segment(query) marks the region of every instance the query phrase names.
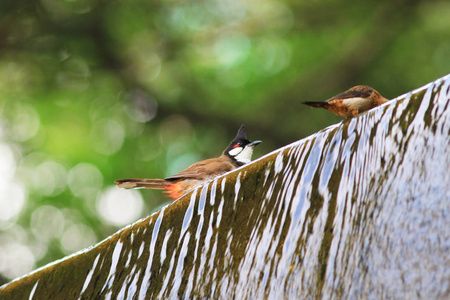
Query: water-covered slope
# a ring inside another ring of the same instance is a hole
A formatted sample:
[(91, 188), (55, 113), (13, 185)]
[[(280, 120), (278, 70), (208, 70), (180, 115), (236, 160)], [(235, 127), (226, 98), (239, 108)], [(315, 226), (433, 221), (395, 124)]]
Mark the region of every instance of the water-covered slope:
[(401, 97), (360, 117), (345, 121), (274, 152), (247, 166), (210, 182), (147, 218), (128, 227), (93, 248), (46, 267), (0, 288), (0, 298), (13, 299), (117, 299), (158, 299), (195, 298), (252, 299), (351, 298), (439, 299), (450, 293), (450, 75), (423, 88)]

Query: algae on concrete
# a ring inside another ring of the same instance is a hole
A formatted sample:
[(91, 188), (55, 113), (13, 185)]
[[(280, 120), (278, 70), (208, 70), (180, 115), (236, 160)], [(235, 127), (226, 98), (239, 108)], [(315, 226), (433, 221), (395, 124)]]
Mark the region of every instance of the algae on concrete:
[(154, 214), (126, 228), (95, 246), (0, 287), (0, 299), (88, 299), (109, 298), (116, 299), (217, 298), (221, 299), (388, 298), (414, 298), (437, 299), (449, 294), (450, 266), (450, 110), (450, 76), (446, 76), (418, 90), (398, 98), (357, 118), (347, 120), (269, 154), (254, 162), (205, 184)]

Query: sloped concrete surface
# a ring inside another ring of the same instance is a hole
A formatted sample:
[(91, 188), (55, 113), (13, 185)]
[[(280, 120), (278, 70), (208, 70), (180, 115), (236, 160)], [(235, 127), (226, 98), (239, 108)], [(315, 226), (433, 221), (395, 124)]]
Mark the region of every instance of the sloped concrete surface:
[(209, 182), (152, 215), (126, 228), (95, 246), (0, 287), (0, 299), (178, 299), (207, 298), (230, 299), (300, 299), (305, 298), (344, 299), (442, 299), (449, 296), (450, 272), (450, 76), (446, 76), (424, 87), (400, 97), (357, 118), (346, 120), (276, 151), (244, 167)]

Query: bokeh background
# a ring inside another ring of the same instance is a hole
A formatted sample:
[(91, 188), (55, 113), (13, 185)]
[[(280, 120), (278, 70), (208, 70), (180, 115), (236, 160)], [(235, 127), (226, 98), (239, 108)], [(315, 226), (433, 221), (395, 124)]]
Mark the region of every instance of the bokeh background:
[(181, 170), (196, 161), (220, 155), (242, 123), (246, 124), (248, 138), (264, 140), (256, 149), (254, 158), (309, 135), (341, 120), (327, 111), (301, 106), (300, 101), (322, 101), (357, 84), (370, 84), (388, 98), (396, 97), (450, 72), (450, 3), (446, 1), (315, 1), (236, 0), (172, 1), (17, 0), (0, 2), (0, 284), (100, 241), (124, 226), (155, 211), (170, 201), (159, 191), (122, 190), (114, 187), (113, 180), (128, 177), (165, 177)]

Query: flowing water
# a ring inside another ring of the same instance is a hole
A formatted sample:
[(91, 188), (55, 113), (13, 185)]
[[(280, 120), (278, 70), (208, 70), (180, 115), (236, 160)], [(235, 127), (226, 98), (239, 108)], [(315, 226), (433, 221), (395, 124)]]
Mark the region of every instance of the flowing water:
[(0, 290), (0, 296), (21, 296), (32, 299), (97, 299), (176, 299), (181, 298), (262, 299), (344, 298), (357, 299), (442, 299), (450, 296), (450, 75), (356, 118), (345, 121), (276, 151), (243, 168), (208, 183), (149, 217), (132, 225), (92, 248), (5, 285)]

